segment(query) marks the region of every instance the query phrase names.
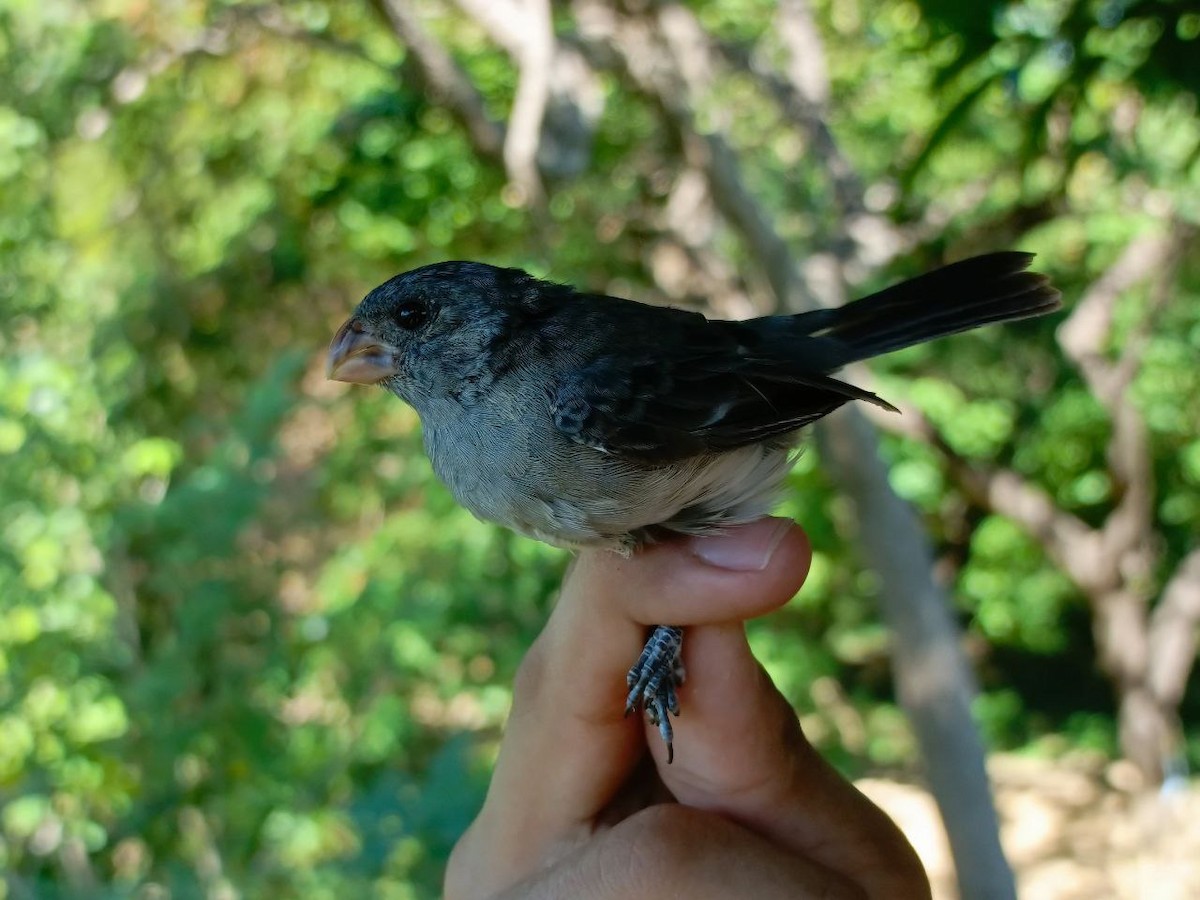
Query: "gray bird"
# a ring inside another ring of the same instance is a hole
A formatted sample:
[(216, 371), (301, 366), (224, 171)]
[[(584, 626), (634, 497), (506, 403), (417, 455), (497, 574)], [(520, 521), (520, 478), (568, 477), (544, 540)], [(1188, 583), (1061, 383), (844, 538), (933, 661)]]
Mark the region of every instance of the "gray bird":
[[(739, 321), (710, 320), (697, 313), (590, 293), (536, 279), (521, 270), (461, 261), (438, 263), (400, 274), (371, 291), (337, 332), (329, 348), (327, 376), (339, 381), (380, 385), (412, 405), (422, 421), (425, 448), (436, 472), (459, 502), (479, 517), (552, 544), (568, 547), (604, 547), (624, 554), (674, 533), (703, 534), (766, 516), (779, 497), (802, 428), (854, 399), (896, 411), (877, 395), (829, 376), (846, 364), (986, 324), (1045, 314), (1060, 307), (1059, 294), (1044, 276), (1027, 271), (1032, 254), (1003, 252), (963, 260), (839, 308)], [(671, 750), (670, 714), (677, 715), (681, 628), (658, 625), (630, 674), (626, 712), (643, 707)]]

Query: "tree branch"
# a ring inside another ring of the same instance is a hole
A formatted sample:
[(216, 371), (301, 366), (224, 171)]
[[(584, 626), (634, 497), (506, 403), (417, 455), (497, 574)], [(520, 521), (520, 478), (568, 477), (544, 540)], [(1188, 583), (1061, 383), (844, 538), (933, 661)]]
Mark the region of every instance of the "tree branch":
[[(842, 214), (849, 218), (865, 213), (864, 196), (865, 190), (859, 176), (843, 153), (828, 124), (830, 89), (823, 42), (807, 0), (781, 0), (777, 16), (779, 36), (788, 54), (787, 81), (780, 83), (777, 79), (765, 78), (764, 83), (773, 88), (783, 109), (795, 123), (805, 130), (823, 166), (831, 179)], [(763, 65), (756, 67), (762, 78), (765, 74)]]
[(687, 10), (672, 6), (666, 16), (657, 20), (664, 34), (670, 32), (674, 36), (667, 40), (660, 39), (653, 22), (641, 17), (618, 16), (609, 4), (596, 0), (574, 0), (582, 47), (595, 65), (615, 67), (636, 91), (654, 103), (674, 128), (689, 163), (705, 173), (713, 200), (725, 219), (743, 236), (744, 245), (763, 271), (781, 308), (800, 308), (811, 304), (811, 296), (788, 248), (742, 180), (734, 152), (722, 135), (699, 133), (691, 110), (696, 98), (681, 71), (684, 67), (676, 60), (672, 45), (695, 44), (698, 24)]
[(510, 181), (521, 193), (522, 199), (533, 204), (540, 204), (545, 200), (537, 159), (543, 122), (550, 93), (550, 71), (555, 52), (555, 43), (548, 0), (524, 0), (523, 40), (517, 55), (519, 78), (510, 118), (503, 154)]
[(1168, 581), (1162, 593), (1160, 601), (1151, 613), (1149, 642), (1153, 650), (1149, 663), (1148, 683), (1155, 696), (1174, 710), (1182, 700), (1190, 671), (1195, 661), (1197, 652), (1197, 629), (1200, 625), (1200, 548), (1195, 548), (1185, 557)]
[(323, 51), (362, 61), (377, 68), (392, 72), (391, 67), (373, 58), (362, 45), (339, 39), (329, 34), (316, 32), (296, 24), (289, 19), (284, 8), (272, 3), (229, 5), (222, 10), (221, 16), (231, 18), (236, 25), (250, 24), (264, 32)]
[(459, 7), (487, 31), (488, 35), (507, 52), (510, 57), (517, 59), (521, 56), (526, 40), (526, 29), (530, 23), (530, 11), (524, 0), (454, 0)]
[(454, 0), (459, 8), (477, 22), (517, 65), (521, 74), (510, 120), (511, 133), (505, 144), (505, 163), (511, 180), (537, 184), (531, 198), (545, 191), (541, 180), (547, 177), (568, 177), (581, 173), (588, 163), (593, 127), (603, 109), (604, 96), (594, 72), (572, 41), (555, 38), (549, 0)]
[(1008, 469), (978, 465), (958, 454), (925, 416), (917, 409), (902, 404), (902, 415), (898, 416), (873, 407), (865, 411), (869, 418), (885, 431), (923, 442), (935, 448), (947, 463), (954, 481), (960, 485), (970, 500), (982, 508), (1010, 518), (1040, 543), (1049, 557), (1087, 594), (1094, 595), (1116, 588), (1120, 581), (1118, 570), (1105, 558), (1102, 535), (1079, 518), (1059, 508), (1045, 491), (1016, 472)]
[(1148, 235), (1134, 239), (1125, 249), (1114, 264), (1098, 279), (1076, 304), (1071, 314), (1058, 328), (1058, 340), (1065, 354), (1080, 370), (1097, 398), (1107, 405), (1112, 402), (1112, 391), (1107, 388), (1106, 378), (1110, 367), (1103, 354), (1110, 334), (1116, 305), (1123, 293), (1147, 279), (1159, 269), (1170, 255), (1173, 243), (1166, 235)]
[(866, 267), (875, 268), (886, 264), (899, 253), (913, 244), (913, 238), (904, 234), (885, 217), (869, 211), (866, 188), (860, 176), (842, 150), (829, 124), (829, 83), (821, 37), (808, 4), (802, 0), (783, 0), (778, 9), (776, 31), (788, 55), (788, 64), (783, 74), (775, 70), (764, 55), (728, 42), (714, 42), (712, 46), (730, 68), (750, 74), (780, 110), (787, 121), (804, 136), (820, 167), (830, 180), (839, 214), (839, 233), (834, 235), (832, 252), (841, 257), (842, 266), (850, 262), (852, 246)]
[(494, 160), (503, 160), (505, 129), (487, 115), (483, 98), (467, 75), (463, 73), (446, 50), (425, 29), (405, 0), (372, 0), (373, 5), (383, 14), (395, 33), (412, 55), (416, 72), (429, 92), (439, 99), (464, 128), (477, 152)]

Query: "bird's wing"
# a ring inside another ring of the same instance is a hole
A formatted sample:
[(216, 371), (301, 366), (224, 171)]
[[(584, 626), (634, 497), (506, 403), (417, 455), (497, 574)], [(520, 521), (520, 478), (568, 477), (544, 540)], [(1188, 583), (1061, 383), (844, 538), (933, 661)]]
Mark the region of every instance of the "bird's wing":
[(658, 342), (638, 341), (588, 361), (551, 387), (551, 412), (555, 428), (573, 440), (597, 450), (652, 463), (663, 463), (700, 454), (725, 451), (788, 434), (856, 398), (892, 408), (874, 394), (804, 367), (804, 350), (798, 341), (793, 359), (769, 359), (757, 352), (755, 334), (734, 322), (708, 322), (697, 316), (696, 326), (662, 335)]

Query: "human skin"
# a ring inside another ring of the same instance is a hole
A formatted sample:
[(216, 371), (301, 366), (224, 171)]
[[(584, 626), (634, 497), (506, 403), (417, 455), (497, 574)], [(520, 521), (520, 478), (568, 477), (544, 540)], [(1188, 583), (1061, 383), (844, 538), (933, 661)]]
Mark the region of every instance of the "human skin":
[[(812, 557), (803, 530), (786, 520), (766, 519), (712, 537), (684, 539), (651, 546), (627, 559), (605, 551), (582, 551), (567, 575), (557, 607), (517, 673), (511, 714), (484, 807), (452, 852), (444, 882), (447, 900), (490, 898), (767, 898), (928, 898), (929, 882), (912, 848), (891, 820), (821, 758), (804, 737), (794, 712), (753, 657), (744, 636), (744, 621), (782, 606), (801, 587)], [(678, 693), (683, 712), (675, 722), (675, 760), (668, 766), (665, 747), (642, 716), (622, 717), (624, 673), (642, 646), (648, 623), (685, 625), (684, 657), (689, 677)]]

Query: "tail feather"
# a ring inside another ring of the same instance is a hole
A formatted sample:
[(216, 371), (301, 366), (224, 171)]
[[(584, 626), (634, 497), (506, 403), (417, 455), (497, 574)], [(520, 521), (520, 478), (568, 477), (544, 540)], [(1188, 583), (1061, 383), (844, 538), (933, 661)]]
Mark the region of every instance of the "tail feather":
[(811, 333), (834, 353), (839, 366), (984, 325), (1045, 314), (1060, 308), (1060, 295), (1046, 276), (1027, 271), (1033, 254), (1009, 251), (989, 254), (957, 262), (833, 310), (823, 310), (796, 317), (813, 326)]

